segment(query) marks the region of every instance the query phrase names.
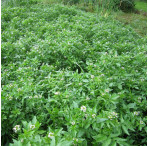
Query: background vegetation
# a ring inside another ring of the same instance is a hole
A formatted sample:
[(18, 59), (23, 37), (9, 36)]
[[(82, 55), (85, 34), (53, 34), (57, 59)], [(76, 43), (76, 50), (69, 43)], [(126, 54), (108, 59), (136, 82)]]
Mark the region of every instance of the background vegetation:
[(92, 7), (92, 9), (96, 10), (100, 9), (109, 10), (113, 10), (113, 9), (115, 10), (120, 9), (124, 11), (129, 11), (133, 10), (135, 5), (134, 0), (122, 0), (124, 1), (118, 0), (102, 0), (104, 1), (100, 0), (55, 0), (57, 1), (51, 0), (22, 0), (24, 1), (18, 0), (7, 0), (6, 3), (10, 5), (24, 5), (25, 3), (27, 4), (31, 4), (39, 2), (48, 3), (58, 3), (72, 5), (74, 4), (79, 5), (83, 5), (84, 7), (88, 6)]
[[(136, 32), (142, 36), (146, 36), (147, 34), (147, 5), (146, 0), (122, 0), (98, 0), (22, 0), (5, 0), (7, 1), (2, 1), (3, 6), (6, 5), (6, 7), (9, 6), (20, 6), (34, 4), (38, 3), (47, 5), (54, 4), (60, 4), (73, 5), (73, 4), (78, 8), (85, 11), (90, 12), (94, 12), (102, 15), (106, 15), (106, 16), (110, 15), (114, 16), (114, 18), (123, 23), (126, 25), (128, 25), (133, 28)], [(121, 11), (118, 10), (123, 10)]]
[(144, 1), (136, 1), (135, 5), (136, 3), (135, 7), (136, 9), (145, 11), (146, 13), (147, 11), (147, 4), (146, 3), (147, 1), (142, 2)]

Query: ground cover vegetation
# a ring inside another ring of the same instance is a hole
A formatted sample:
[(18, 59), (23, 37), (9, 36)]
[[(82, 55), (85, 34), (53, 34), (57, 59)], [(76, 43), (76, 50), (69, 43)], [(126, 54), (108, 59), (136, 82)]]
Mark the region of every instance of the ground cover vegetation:
[(114, 18), (123, 23), (126, 25), (128, 25), (134, 29), (134, 31), (135, 31), (142, 36), (146, 36), (147, 34), (147, 5), (146, 0), (106, 0), (66, 0), (38, 0), (44, 4), (48, 4), (59, 3), (69, 5), (74, 5), (78, 7), (80, 9), (89, 12), (98, 13), (102, 15), (112, 15)]
[(119, 12), (113, 12), (112, 14), (114, 18), (124, 24), (124, 25), (128, 25), (133, 28), (135, 32), (136, 32), (140, 35), (144, 37), (148, 36), (147, 35), (147, 15), (146, 17), (145, 12), (137, 11), (138, 13), (139, 14), (135, 13), (125, 13), (121, 11)]
[(147, 0), (143, 1), (141, 1), (137, 0), (135, 3), (135, 8), (139, 10), (141, 10), (147, 12)]
[(12, 5), (2, 7), (2, 22), (1, 26), (2, 30), (1, 52), (2, 72), (1, 81), (2, 85), (1, 94), (2, 133), (2, 145), (19, 146), (44, 146), (48, 145), (55, 146), (69, 146), (73, 145), (84, 146), (107, 146), (146, 145), (146, 129), (147, 117), (146, 108), (147, 104), (146, 95), (147, 90), (146, 83), (146, 60), (147, 54), (146, 37), (139, 36), (132, 28), (121, 23), (115, 20), (110, 16), (94, 14), (82, 11), (73, 6), (69, 7), (60, 4), (52, 5), (37, 4), (33, 4)]
[(130, 12), (133, 10), (134, 10), (135, 2), (134, 0), (22, 0), (24, 1), (18, 0), (7, 0), (3, 2), (7, 4), (8, 5), (15, 6), (27, 4), (39, 3), (39, 2), (47, 4), (55, 3), (69, 5), (76, 5), (80, 7), (85, 10), (90, 10), (95, 11), (102, 10), (104, 11), (115, 10), (119, 9), (123, 11)]

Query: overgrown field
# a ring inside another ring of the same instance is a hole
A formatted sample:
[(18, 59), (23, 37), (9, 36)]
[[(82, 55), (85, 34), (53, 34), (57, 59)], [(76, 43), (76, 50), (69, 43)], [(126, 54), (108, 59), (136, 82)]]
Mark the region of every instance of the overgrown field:
[(118, 12), (116, 13), (114, 13), (114, 17), (122, 23), (124, 23), (126, 25), (131, 25), (129, 26), (133, 28), (132, 29), (140, 35), (145, 37), (146, 35), (147, 37), (147, 16), (144, 16), (141, 12), (141, 14), (128, 13)]
[(116, 146), (146, 145), (147, 135), (146, 129), (147, 117), (147, 103), (146, 68), (147, 52), (146, 39), (139, 36), (129, 27), (123, 25), (110, 17), (102, 16), (81, 11), (73, 7), (69, 7), (61, 5), (31, 5), (28, 7), (24, 6), (20, 7), (2, 7), (1, 25), (2, 29), (1, 41), (2, 73), (1, 79), (2, 85), (1, 93), (2, 135), (2, 145), (21, 146), (70, 146), (74, 145), (81, 146)]

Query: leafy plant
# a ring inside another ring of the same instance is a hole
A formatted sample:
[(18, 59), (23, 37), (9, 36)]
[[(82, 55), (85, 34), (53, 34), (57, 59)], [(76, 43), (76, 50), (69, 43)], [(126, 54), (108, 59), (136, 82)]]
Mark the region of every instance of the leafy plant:
[(2, 73), (1, 80), (2, 86), (1, 95), (2, 108), (1, 106), (2, 122), (2, 145), (8, 144), (9, 145), (56, 145), (60, 146), (65, 145), (78, 145), (82, 146), (93, 145), (146, 145), (146, 139), (146, 79), (146, 39), (139, 36), (129, 27), (122, 24), (110, 17), (106, 17), (84, 12), (75, 8), (62, 5), (30, 5), (30, 7), (25, 6), (13, 7), (15, 6), (6, 7), (2, 7), (2, 43), (1, 47), (2, 57)]

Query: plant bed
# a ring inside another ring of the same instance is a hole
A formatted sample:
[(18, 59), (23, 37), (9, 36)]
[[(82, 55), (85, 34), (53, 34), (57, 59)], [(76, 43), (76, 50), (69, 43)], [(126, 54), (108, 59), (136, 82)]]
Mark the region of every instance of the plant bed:
[(146, 93), (147, 89), (146, 84), (146, 51), (147, 53), (146, 38), (141, 37), (133, 31), (132, 27), (126, 26), (110, 17), (105, 17), (81, 11), (73, 7), (69, 7), (61, 5), (53, 5), (49, 6), (41, 5), (30, 5), (30, 7), (24, 6), (2, 8), (2, 43), (1, 47), (2, 67), (2, 75), (1, 80), (2, 86), (1, 95), (2, 108), (1, 106), (2, 122), (2, 145), (10, 144), (10, 146), (21, 145), (46, 145), (63, 146), (80, 145), (78, 146), (101, 145), (105, 146), (112, 145), (146, 145), (146, 125), (147, 121), (146, 114)]

